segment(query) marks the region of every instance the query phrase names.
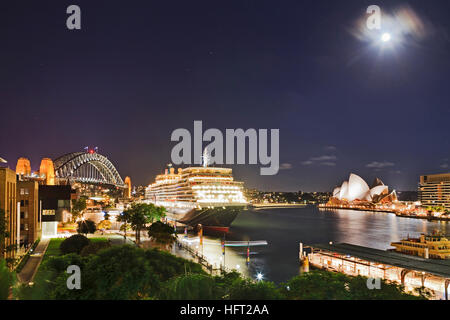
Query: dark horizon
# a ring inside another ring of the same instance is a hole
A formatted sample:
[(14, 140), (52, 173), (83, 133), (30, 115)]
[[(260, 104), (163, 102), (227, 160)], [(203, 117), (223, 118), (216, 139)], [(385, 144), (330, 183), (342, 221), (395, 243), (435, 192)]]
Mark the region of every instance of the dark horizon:
[[(402, 43), (393, 44), (394, 48), (382, 51), (367, 40), (357, 27), (357, 20), (367, 18), (366, 9), (373, 1), (288, 1), (229, 2), (193, 1), (160, 2), (137, 1), (133, 3), (77, 0), (76, 3), (47, 1), (0, 4), (1, 37), (4, 48), (1, 52), (0, 103), (3, 121), (0, 131), (0, 154), (14, 170), (18, 157), (29, 157), (33, 171), (37, 170), (42, 157), (55, 158), (66, 153), (82, 151), (85, 146), (99, 147), (99, 152), (110, 159), (123, 177), (130, 176), (134, 185), (148, 185), (170, 160), (170, 152), (175, 143), (170, 141), (171, 132), (179, 127), (193, 131), (193, 120), (202, 120), (205, 128), (280, 129), (280, 170), (277, 176), (259, 176), (260, 165), (232, 165), (235, 180), (245, 181), (245, 187), (271, 191), (330, 191), (347, 179), (350, 173), (357, 173), (370, 184), (376, 176), (392, 188), (401, 191), (416, 191), (420, 175), (449, 172), (450, 146), (449, 136), (450, 96), (447, 81), (450, 70), (450, 3), (444, 0), (420, 1), (380, 1), (376, 2), (387, 16), (402, 8), (413, 18), (410, 33), (402, 33)], [(71, 4), (78, 4), (82, 11), (82, 30), (66, 29), (66, 8)]]

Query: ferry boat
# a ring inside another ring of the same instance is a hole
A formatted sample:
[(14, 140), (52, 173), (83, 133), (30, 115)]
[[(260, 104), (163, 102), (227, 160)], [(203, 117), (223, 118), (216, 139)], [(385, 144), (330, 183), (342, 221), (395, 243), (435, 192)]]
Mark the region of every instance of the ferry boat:
[(146, 189), (145, 197), (146, 201), (165, 207), (167, 211), (167, 219), (174, 222), (193, 227), (200, 225), (204, 228), (227, 232), (229, 227), (238, 214), (247, 207), (247, 201), (244, 196), (243, 191), (243, 182), (234, 181), (231, 168), (213, 167), (209, 167), (205, 165), (198, 167), (179, 168), (175, 174), (175, 169), (170, 163), (163, 174), (157, 175), (154, 183), (149, 185)]
[(428, 259), (450, 259), (450, 240), (438, 232), (434, 232), (429, 235), (422, 234), (419, 238), (410, 238), (404, 239), (399, 242), (394, 242), (390, 245), (396, 248), (391, 251), (395, 251), (400, 253), (422, 257)]

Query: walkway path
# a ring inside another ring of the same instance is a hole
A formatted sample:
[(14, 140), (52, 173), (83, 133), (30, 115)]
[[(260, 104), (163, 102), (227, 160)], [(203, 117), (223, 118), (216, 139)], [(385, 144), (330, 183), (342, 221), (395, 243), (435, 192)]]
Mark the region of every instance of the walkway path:
[(41, 239), (39, 243), (34, 252), (34, 253), (30, 254), (30, 257), (21, 271), (17, 276), (20, 282), (25, 283), (33, 282), (32, 281), (36, 273), (44, 255), (50, 241), (50, 239)]

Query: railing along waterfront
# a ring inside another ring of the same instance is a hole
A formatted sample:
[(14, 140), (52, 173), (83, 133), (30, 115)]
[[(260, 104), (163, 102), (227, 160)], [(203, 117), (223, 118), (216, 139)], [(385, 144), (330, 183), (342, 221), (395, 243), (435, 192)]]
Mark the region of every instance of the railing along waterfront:
[(178, 247), (183, 249), (190, 253), (194, 258), (197, 258), (197, 262), (203, 266), (206, 270), (210, 272), (210, 274), (217, 274), (221, 275), (225, 273), (228, 273), (234, 271), (222, 265), (221, 264), (219, 268), (215, 268), (213, 264), (210, 263), (204, 255), (196, 250), (195, 250), (189, 245), (177, 239), (176, 244)]

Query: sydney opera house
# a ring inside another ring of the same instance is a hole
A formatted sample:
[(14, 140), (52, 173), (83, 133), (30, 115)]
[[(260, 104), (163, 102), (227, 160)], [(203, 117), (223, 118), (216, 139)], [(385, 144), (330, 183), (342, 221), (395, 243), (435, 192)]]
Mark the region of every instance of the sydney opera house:
[(370, 187), (362, 178), (355, 174), (350, 174), (349, 180), (343, 182), (341, 186), (334, 189), (333, 194), (327, 205), (330, 206), (344, 206), (353, 205), (375, 206), (379, 204), (390, 204), (398, 201), (397, 196), (395, 191), (390, 192), (389, 187), (384, 184), (380, 179), (376, 178)]

